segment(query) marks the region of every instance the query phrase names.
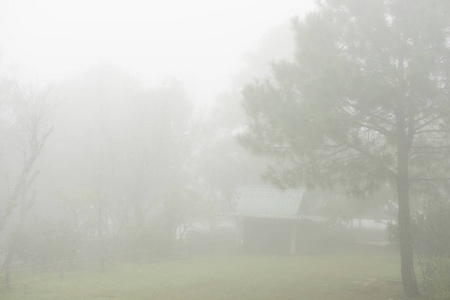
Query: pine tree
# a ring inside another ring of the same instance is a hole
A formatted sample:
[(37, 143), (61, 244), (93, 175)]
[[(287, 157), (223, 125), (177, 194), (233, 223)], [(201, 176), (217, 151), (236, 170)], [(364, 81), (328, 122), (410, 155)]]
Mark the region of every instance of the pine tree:
[(389, 182), (397, 192), (401, 273), (405, 293), (409, 296), (420, 295), (414, 270), (411, 230), (410, 198), (413, 191), (445, 190), (449, 171), (450, 139), (450, 85), (450, 4), (445, 1), (427, 0), (408, 1), (404, 0), (326, 0), (318, 2), (318, 9), (303, 20), (295, 20), (296, 48), (294, 61), (277, 62), (273, 66), (273, 80), (255, 82), (244, 89), (244, 107), (250, 119), (246, 132), (240, 140), (256, 153), (273, 157), (275, 162), (267, 174), (276, 183), (286, 186), (294, 186), (319, 183), (323, 186), (343, 185), (353, 192), (368, 193)]

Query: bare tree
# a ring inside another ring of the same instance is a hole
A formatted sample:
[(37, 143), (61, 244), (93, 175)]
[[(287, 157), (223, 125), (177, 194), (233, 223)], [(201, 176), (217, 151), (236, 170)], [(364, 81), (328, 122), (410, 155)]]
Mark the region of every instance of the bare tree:
[[(11, 182), (7, 170), (5, 174), (8, 192), (6, 195), (5, 209), (0, 216), (0, 232), (2, 231), (15, 213), (19, 213), (17, 228), (14, 232), (20, 232), (28, 212), (34, 203), (36, 192), (30, 190), (40, 171), (36, 167), (36, 162), (53, 128), (49, 126), (49, 118), (53, 103), (50, 88), (39, 89), (32, 87), (25, 88), (19, 87), (15, 87), (10, 104), (6, 106), (9, 112), (12, 125), (10, 130), (18, 130), (19, 134), (19, 148), (21, 159), (16, 172), (16, 178)], [(5, 272), (6, 284), (9, 285), (10, 267), (17, 249), (13, 240), (9, 245), (2, 267)]]

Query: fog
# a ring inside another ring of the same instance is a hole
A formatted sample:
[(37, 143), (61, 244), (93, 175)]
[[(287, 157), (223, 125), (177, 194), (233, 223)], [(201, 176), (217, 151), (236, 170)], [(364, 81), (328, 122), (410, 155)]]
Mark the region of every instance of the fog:
[(450, 135), (449, 77), (450, 4), (432, 5), (424, 0), (407, 6), (402, 0), (361, 2), (352, 0), (294, 1), (167, 1), (156, 3), (141, 0), (115, 1), (0, 0), (0, 299), (357, 299), (399, 299), (406, 297), (438, 298), (449, 293), (450, 231), (449, 173)]
[(157, 86), (167, 78), (175, 78), (182, 81), (192, 100), (204, 105), (212, 102), (218, 93), (229, 88), (231, 77), (246, 65), (243, 59), (245, 53), (257, 49), (261, 38), (272, 28), (287, 22), (295, 15), (301, 15), (312, 8), (312, 1), (282, 1), (279, 6), (269, 2), (253, 1), (229, 1), (218, 3), (207, 1), (165, 1), (161, 3), (149, 3), (145, 1), (133, 0), (124, 5), (123, 1), (79, 1), (75, 2), (46, 0), (42, 1), (20, 0), (18, 1), (2, 1), (1, 7), (2, 19), (1, 29), (2, 55), (6, 61), (12, 62), (14, 70), (19, 76), (25, 73), (41, 83), (51, 83), (72, 77), (100, 61), (118, 65), (140, 81), (147, 87)]

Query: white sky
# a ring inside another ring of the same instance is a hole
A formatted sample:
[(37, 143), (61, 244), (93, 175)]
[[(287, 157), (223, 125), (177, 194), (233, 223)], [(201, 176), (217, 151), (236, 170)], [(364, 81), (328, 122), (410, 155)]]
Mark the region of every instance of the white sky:
[(192, 99), (205, 103), (222, 90), (227, 89), (232, 74), (238, 72), (242, 65), (242, 57), (244, 53), (258, 48), (258, 42), (265, 33), (273, 27), (282, 24), (295, 15), (301, 15), (312, 7), (312, 0), (280, 0), (276, 1), (236, 0), (219, 1), (207, 0), (68, 0), (0, 0), (0, 49), (4, 60), (10, 61), (36, 75), (40, 82), (56, 81), (72, 76), (99, 61), (103, 61), (115, 63), (134, 75), (148, 86), (160, 84), (165, 78), (178, 78), (184, 83)]

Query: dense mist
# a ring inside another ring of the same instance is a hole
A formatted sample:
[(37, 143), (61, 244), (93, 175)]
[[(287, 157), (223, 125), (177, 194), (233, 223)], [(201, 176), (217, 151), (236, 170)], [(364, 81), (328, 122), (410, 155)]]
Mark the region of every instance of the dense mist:
[(158, 4), (141, 1), (64, 1), (0, 0), (0, 299), (413, 299), (445, 299), (449, 292), (450, 206), (449, 198), (450, 108), (448, 103), (450, 71), (450, 5), (438, 1), (368, 0), (280, 1), (276, 3), (252, 1), (219, 3), (170, 1)]

